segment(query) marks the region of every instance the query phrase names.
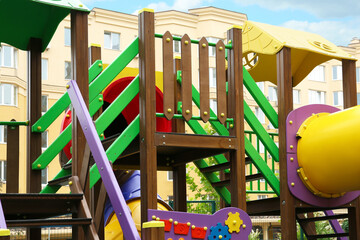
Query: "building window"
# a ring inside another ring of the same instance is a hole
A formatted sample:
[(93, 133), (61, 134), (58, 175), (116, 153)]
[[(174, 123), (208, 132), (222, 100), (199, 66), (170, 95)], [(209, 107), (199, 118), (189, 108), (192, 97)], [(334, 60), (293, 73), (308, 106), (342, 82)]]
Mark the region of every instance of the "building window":
[(5, 45), (2, 45), (0, 49), (0, 66), (3, 67), (16, 68), (17, 66), (17, 50), (13, 47)]
[(44, 151), (48, 146), (48, 131), (44, 131), (46, 132), (41, 133), (41, 142), (42, 150)]
[[(210, 46), (209, 49), (209, 56), (215, 56), (216, 54), (216, 47)], [(220, 39), (212, 37), (207, 37), (209, 38), (206, 38), (209, 43), (214, 43), (216, 44)]]
[(326, 103), (325, 98), (325, 92), (323, 91), (309, 90), (309, 104), (324, 104)]
[(120, 34), (118, 33), (108, 32), (104, 32), (104, 48), (116, 50), (119, 50), (120, 48)]
[(209, 81), (210, 87), (216, 87), (216, 68), (214, 68), (210, 67), (209, 70)]
[(267, 199), (267, 195), (257, 195), (257, 198), (258, 200), (263, 199)]
[(293, 93), (293, 103), (296, 104), (300, 104), (300, 90), (295, 90), (294, 88)]
[(44, 95), (42, 95), (41, 102), (41, 109), (43, 115), (48, 109), (48, 96)]
[(261, 154), (265, 153), (265, 148), (261, 141), (258, 141), (258, 152)]
[(277, 89), (278, 88), (269, 86), (268, 89), (268, 100), (271, 101), (276, 101), (278, 100), (277, 95)]
[(6, 182), (6, 174), (7, 166), (7, 162), (3, 160), (1, 160), (0, 163), (0, 181), (2, 182)]
[(0, 143), (6, 143), (7, 141), (7, 126), (1, 125), (0, 126)]
[(9, 84), (0, 84), (0, 105), (6, 105), (13, 106), (17, 106), (17, 88), (15, 85)]
[(210, 99), (210, 109), (215, 113), (213, 114), (217, 115), (217, 100), (215, 99)]
[(260, 90), (264, 93), (264, 82), (258, 82), (256, 83)]
[(332, 68), (332, 72), (333, 80), (342, 80), (342, 66), (333, 66)]
[(65, 46), (71, 46), (71, 29), (66, 27), (64, 29), (64, 42)]
[(43, 188), (47, 185), (48, 181), (48, 168), (44, 168), (46, 169), (42, 169), (41, 172), (41, 183)]
[(334, 106), (343, 106), (343, 92), (341, 91), (337, 91), (333, 92), (334, 101), (333, 102)]
[(360, 67), (357, 67), (356, 70), (356, 82), (359, 83), (360, 83)]
[(173, 181), (173, 171), (167, 171), (167, 180), (169, 181)]
[(264, 124), (265, 122), (265, 115), (262, 110), (258, 107), (255, 107), (255, 114), (258, 119), (260, 122), (260, 123)]
[(325, 82), (325, 77), (324, 66), (318, 66), (316, 67), (312, 70), (308, 76), (308, 79), (311, 80), (316, 81)]
[[(173, 43), (173, 51), (176, 53), (180, 53), (181, 51), (181, 41), (174, 40)], [(181, 39), (181, 36), (175, 35), (172, 37), (180, 37)]]
[(70, 80), (72, 79), (71, 62), (67, 61), (65, 61), (65, 78), (66, 80)]
[(357, 93), (357, 105), (360, 105), (360, 93)]
[(48, 59), (46, 59), (42, 58), (41, 61), (41, 79), (44, 80), (48, 80)]

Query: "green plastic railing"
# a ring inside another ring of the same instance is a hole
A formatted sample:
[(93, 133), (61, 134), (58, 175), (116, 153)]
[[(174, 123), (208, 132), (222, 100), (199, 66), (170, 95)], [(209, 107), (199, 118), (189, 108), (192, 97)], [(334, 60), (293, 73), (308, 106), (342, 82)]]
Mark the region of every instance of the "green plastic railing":
[(20, 122), (14, 121), (0, 121), (0, 125), (9, 126), (27, 126), (29, 125), (29, 121), (24, 121)]
[[(177, 36), (172, 36), (173, 38), (173, 40), (177, 41), (181, 41), (182, 38)], [(191, 43), (195, 44), (199, 44), (200, 40), (197, 40), (191, 39)], [(208, 42), (208, 45), (212, 47), (216, 47), (216, 43)], [(232, 45), (230, 44), (228, 44), (224, 46), (226, 47), (224, 48), (228, 49), (232, 49)], [(158, 38), (163, 38), (163, 34), (155, 34), (155, 37)]]
[[(44, 132), (69, 106), (71, 102), (67, 92), (65, 92), (63, 96), (50, 108), (48, 109), (32, 127), (32, 132)], [(89, 83), (91, 83), (96, 77), (96, 76), (100, 74), (102, 70), (102, 61), (98, 60), (96, 60), (89, 69)]]

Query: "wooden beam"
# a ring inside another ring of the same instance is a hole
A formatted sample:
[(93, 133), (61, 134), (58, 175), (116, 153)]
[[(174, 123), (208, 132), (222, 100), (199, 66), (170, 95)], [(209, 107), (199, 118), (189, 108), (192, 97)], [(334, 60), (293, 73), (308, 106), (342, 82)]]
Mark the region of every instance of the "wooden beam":
[(281, 219), (284, 219), (281, 221), (282, 237), (284, 239), (297, 239), (296, 229), (295, 200), (288, 189), (287, 178), (287, 170), (286, 147), (286, 120), (287, 116), (293, 108), (292, 82), (291, 67), (291, 48), (284, 47), (276, 56), (277, 62), (277, 73), (278, 95), (278, 100), (279, 138), (279, 152), (280, 174), (280, 187), (281, 191), (280, 200)]
[[(7, 175), (6, 193), (18, 193), (19, 191), (19, 126), (7, 126), (7, 162), (6, 177)], [(15, 121), (13, 118), (11, 121)]]
[[(77, 82), (84, 100), (88, 108), (89, 100), (88, 68), (88, 13), (73, 10), (71, 13), (71, 51), (72, 73), (72, 78)], [(82, 171), (88, 171), (88, 167), (83, 169), (82, 159), (83, 161), (86, 140), (75, 112), (73, 108), (72, 115), (73, 122), (72, 137), (72, 176), (80, 176)], [(82, 228), (73, 227), (73, 231), (72, 234), (74, 239), (86, 239), (86, 234)], [(83, 189), (84, 194), (84, 198), (88, 201), (86, 205), (91, 206), (90, 198), (90, 191), (88, 185), (89, 181), (79, 183), (86, 188)], [(81, 211), (77, 217), (83, 217)]]
[(343, 84), (343, 92), (344, 104), (344, 108), (348, 108), (357, 105), (357, 91), (356, 86), (357, 88), (356, 77), (356, 61), (354, 60), (342, 60), (342, 64)]
[(233, 28), (227, 31), (227, 37), (230, 42), (231, 39), (232, 48), (229, 52), (228, 59), (228, 84), (229, 88), (228, 99), (228, 117), (234, 119), (233, 127), (229, 129), (230, 136), (235, 136), (237, 140), (235, 150), (230, 152), (229, 159), (231, 163), (231, 172), (230, 176), (231, 186), (231, 206), (240, 208), (246, 212), (246, 190), (245, 167), (245, 157), (244, 134), (244, 119), (243, 96), (243, 79), (242, 56), (242, 32), (240, 28)]
[[(152, 12), (144, 11), (139, 14), (139, 75), (140, 79), (139, 88), (139, 103), (140, 125), (140, 159), (141, 181), (141, 223), (148, 221), (148, 209), (157, 209), (157, 162), (156, 147), (154, 142), (156, 126), (155, 111), (156, 102), (155, 95), (155, 62), (154, 13)], [(142, 239), (151, 239), (151, 232), (147, 229), (143, 229), (142, 234)]]
[[(41, 190), (41, 171), (36, 170), (32, 170), (32, 163), (40, 156), (41, 152), (41, 133), (34, 133), (31, 131), (31, 127), (41, 116), (41, 55), (42, 43), (41, 39), (37, 39), (31, 38), (29, 42), (29, 48), (28, 46), (29, 56), (29, 63), (30, 75), (28, 81), (28, 114), (29, 124), (27, 128), (27, 193), (39, 193)], [(41, 229), (28, 229), (27, 239), (41, 239)]]

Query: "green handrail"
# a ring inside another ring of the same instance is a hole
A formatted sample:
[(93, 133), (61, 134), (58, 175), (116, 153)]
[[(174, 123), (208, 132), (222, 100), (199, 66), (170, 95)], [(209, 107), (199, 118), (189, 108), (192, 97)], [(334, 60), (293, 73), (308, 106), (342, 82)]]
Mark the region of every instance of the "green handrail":
[[(181, 41), (182, 38), (181, 37), (173, 36), (172, 35), (173, 39), (173, 40), (177, 41)], [(199, 44), (200, 40), (197, 40), (191, 39), (191, 43), (198, 44)], [(214, 43), (208, 42), (208, 45), (212, 47), (216, 47), (216, 43)], [(227, 44), (226, 46), (225, 44), (225, 48), (228, 49), (232, 49), (232, 45), (231, 44)], [(155, 37), (158, 38), (163, 38), (163, 34), (155, 34)]]
[(9, 126), (27, 126), (29, 125), (29, 121), (19, 121), (21, 122), (13, 121), (0, 121), (0, 125)]

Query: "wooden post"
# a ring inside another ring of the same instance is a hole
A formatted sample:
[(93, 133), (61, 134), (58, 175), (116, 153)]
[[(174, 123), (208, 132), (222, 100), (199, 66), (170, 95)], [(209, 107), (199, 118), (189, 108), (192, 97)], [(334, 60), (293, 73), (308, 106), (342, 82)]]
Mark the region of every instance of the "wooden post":
[[(155, 59), (154, 16), (154, 12), (142, 11), (139, 15), (139, 75), (140, 79), (139, 86), (139, 102), (140, 124), (140, 159), (141, 181), (141, 223), (148, 221), (148, 209), (157, 209), (157, 162), (156, 147), (154, 142), (155, 138), (156, 123), (155, 114), (156, 99), (155, 98)], [(146, 227), (142, 232), (142, 239), (151, 239), (151, 231)]]
[[(77, 11), (71, 11), (71, 49), (72, 71), (72, 77), (77, 83), (87, 106), (89, 106), (89, 95), (88, 72), (88, 13)], [(81, 176), (81, 171), (88, 171), (88, 166), (82, 169), (86, 140), (81, 128), (78, 120), (77, 120), (75, 111), (73, 109), (72, 114), (73, 123), (72, 136), (72, 176)], [(89, 183), (88, 176), (84, 182), (80, 182), (81, 186), (86, 186), (83, 190), (84, 194), (84, 197), (87, 201), (88, 206), (91, 206), (90, 199)], [(85, 233), (81, 228), (73, 227), (73, 239), (85, 239)], [(86, 217), (80, 214), (79, 217)]]
[[(41, 55), (42, 43), (41, 39), (30, 38), (28, 49), (29, 53), (29, 67), (30, 73), (28, 81), (28, 113), (29, 125), (27, 128), (27, 193), (39, 193), (41, 190), (41, 171), (37, 170), (32, 170), (32, 163), (40, 156), (41, 152), (41, 133), (34, 133), (31, 131), (31, 127), (41, 116)], [(36, 240), (41, 240), (41, 229), (28, 229), (27, 239)]]
[[(7, 175), (6, 193), (18, 193), (19, 191), (19, 126), (7, 126), (7, 168), (6, 170), (7, 172), (6, 177)], [(13, 118), (11, 121), (15, 121)]]
[(149, 238), (146, 239), (150, 240), (160, 240), (165, 239), (165, 235), (164, 228), (165, 225), (164, 222), (160, 221), (151, 221), (149, 222), (144, 222), (142, 225), (143, 229), (148, 229), (145, 231), (149, 232)]
[[(183, 164), (173, 168), (173, 181), (174, 203), (174, 210), (186, 212), (187, 210), (187, 200), (186, 195), (187, 191), (186, 187), (186, 164)], [(177, 71), (180, 70), (181, 62), (181, 58), (175, 58), (174, 71), (174, 82), (175, 80), (174, 89), (174, 111), (176, 111), (178, 102), (181, 101), (181, 85), (177, 81)], [(185, 133), (185, 124), (184, 120), (180, 119), (172, 119), (172, 131), (178, 133)]]
[(287, 170), (286, 147), (286, 119), (288, 114), (292, 111), (293, 107), (292, 82), (291, 65), (291, 48), (284, 47), (277, 55), (277, 73), (278, 95), (278, 100), (279, 138), (279, 153), (280, 175), (280, 190), (281, 188), (280, 201), (281, 225), (283, 239), (297, 239), (296, 230), (295, 201), (288, 188), (287, 179)]
[(228, 102), (228, 114), (229, 118), (233, 118), (234, 122), (232, 127), (230, 127), (230, 136), (236, 136), (238, 145), (236, 150), (230, 152), (231, 172), (230, 176), (231, 192), (231, 206), (240, 208), (246, 212), (246, 189), (245, 166), (245, 157), (244, 134), (244, 120), (243, 97), (243, 79), (242, 56), (242, 32), (240, 28), (233, 28), (227, 31), (227, 37), (230, 42), (231, 39), (232, 48), (229, 52), (228, 57), (228, 83), (229, 87)]
[[(356, 72), (356, 60), (342, 60), (343, 87), (344, 109), (347, 108), (352, 107), (357, 105)], [(350, 240), (356, 239), (360, 239), (360, 199), (358, 198), (351, 203), (352, 207), (348, 208), (349, 218), (349, 234)]]

